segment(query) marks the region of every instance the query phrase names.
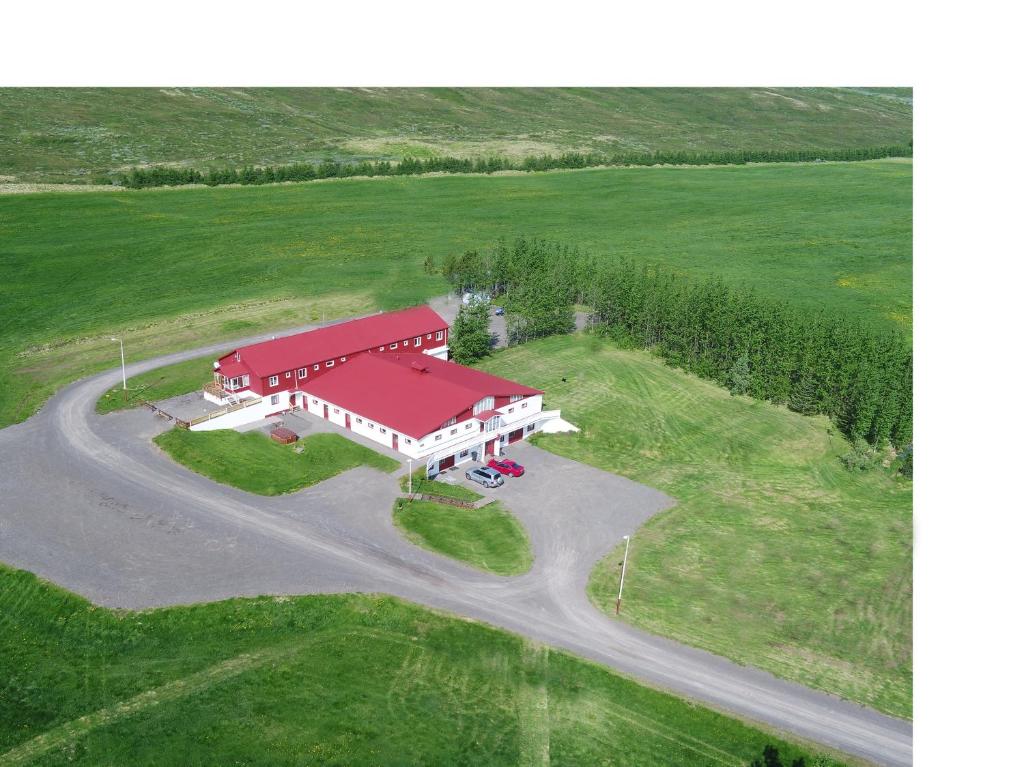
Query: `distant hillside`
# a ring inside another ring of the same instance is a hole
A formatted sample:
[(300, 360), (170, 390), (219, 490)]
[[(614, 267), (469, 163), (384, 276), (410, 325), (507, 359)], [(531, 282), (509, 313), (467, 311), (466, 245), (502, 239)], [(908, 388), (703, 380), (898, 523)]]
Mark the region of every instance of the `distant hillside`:
[(0, 181), (84, 182), (138, 165), (171, 164), (200, 168), (332, 159), (339, 161), (449, 155), (460, 157), (500, 156), (514, 157), (571, 151), (782, 149), (818, 149), (874, 146), (909, 142), (912, 130), (912, 91), (901, 88), (789, 89), (767, 88), (731, 89), (0, 89)]

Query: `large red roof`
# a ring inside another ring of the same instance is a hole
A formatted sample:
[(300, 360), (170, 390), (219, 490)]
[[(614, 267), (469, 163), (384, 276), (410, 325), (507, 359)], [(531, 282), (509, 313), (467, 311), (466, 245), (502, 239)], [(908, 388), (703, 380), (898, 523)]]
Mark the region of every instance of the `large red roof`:
[(302, 390), (401, 433), (417, 439), (439, 429), (441, 425), (487, 396), (529, 395), (542, 394), (540, 390), (454, 363), (410, 353), (359, 355), (325, 374), (302, 385)]
[(238, 353), (241, 363), (257, 375), (262, 377), (300, 368), (335, 357), (345, 356), (386, 345), (390, 343), (447, 329), (448, 323), (429, 306), (423, 306), (375, 315), (243, 347), (221, 358), (222, 367)]

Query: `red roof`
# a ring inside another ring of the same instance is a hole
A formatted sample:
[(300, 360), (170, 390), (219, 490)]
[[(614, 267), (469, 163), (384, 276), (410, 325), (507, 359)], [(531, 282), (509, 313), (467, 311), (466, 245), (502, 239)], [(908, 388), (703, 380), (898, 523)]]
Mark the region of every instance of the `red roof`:
[(303, 391), (406, 435), (418, 439), (440, 428), (444, 422), (456, 416), (487, 396), (530, 395), (542, 394), (539, 390), (468, 367), (418, 354), (392, 353), (359, 356), (302, 386)]
[(239, 348), (219, 360), (223, 369), (239, 353), (242, 364), (258, 376), (262, 377), (300, 368), (330, 359), (384, 346), (394, 342), (416, 337), (448, 328), (448, 323), (429, 306), (423, 306), (375, 315)]

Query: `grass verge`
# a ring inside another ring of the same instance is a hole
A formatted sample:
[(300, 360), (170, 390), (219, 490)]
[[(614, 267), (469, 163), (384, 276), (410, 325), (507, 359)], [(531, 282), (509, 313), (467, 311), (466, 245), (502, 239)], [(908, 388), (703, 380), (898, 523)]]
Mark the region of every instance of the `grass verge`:
[[(549, 450), (661, 489), (678, 499), (678, 505), (643, 525), (632, 540), (622, 617), (640, 627), (905, 718), (912, 714), (912, 483), (879, 470), (854, 473), (842, 468), (839, 458), (850, 446), (823, 417), (808, 418), (770, 404), (730, 395), (726, 390), (667, 366), (647, 352), (623, 350), (591, 336), (550, 338), (496, 354), (481, 367), (545, 390), (545, 403), (582, 428), (578, 435), (539, 435), (534, 441)], [(613, 552), (595, 568), (588, 588), (597, 607), (613, 613), (621, 550)]]
[(0, 762), (15, 764), (334, 764), (357, 765), (461, 764), (606, 764), (610, 754), (628, 754), (631, 765), (747, 765), (768, 742), (778, 745), (786, 759), (815, 753), (744, 723), (636, 683), (600, 667), (487, 626), (420, 608), (393, 598), (368, 595), (255, 598), (137, 612), (106, 610), (24, 572), (0, 566)]
[(302, 489), (362, 464), (387, 473), (399, 468), (398, 462), (336, 434), (312, 434), (300, 440), (301, 452), (296, 452), (295, 445), (277, 444), (260, 431), (241, 433), (231, 430), (219, 430), (202, 432), (173, 429), (156, 437), (154, 441), (173, 459), (192, 470), (218, 482), (261, 495), (278, 495)]
[(100, 397), (96, 404), (96, 412), (103, 414), (135, 407), (145, 401), (155, 402), (160, 400), (185, 394), (199, 390), (203, 385), (212, 379), (212, 363), (218, 356), (194, 359), (159, 368), (128, 379), (126, 391), (120, 383), (110, 389)]
[(398, 499), (395, 504), (393, 517), (396, 524), (413, 543), (485, 571), (508, 576), (529, 572), (533, 558), (528, 537), (517, 519), (496, 501), (477, 509), (465, 509), (439, 503)]
[[(412, 494), (421, 493), (439, 496), (470, 502), (479, 500), (484, 497), (473, 490), (460, 485), (441, 482), (427, 479), (425, 475), (425, 468), (421, 467), (412, 474)], [(399, 479), (399, 485), (401, 492), (409, 493), (409, 483), (408, 476)]]

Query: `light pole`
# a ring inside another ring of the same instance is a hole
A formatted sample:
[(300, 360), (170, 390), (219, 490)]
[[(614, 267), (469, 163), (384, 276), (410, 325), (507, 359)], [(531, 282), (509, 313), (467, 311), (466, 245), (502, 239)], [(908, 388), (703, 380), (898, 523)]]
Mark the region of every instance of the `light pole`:
[(411, 497), (412, 493), (412, 465), (413, 461), (410, 457), (408, 460), (407, 458), (408, 468), (408, 491)]
[(125, 364), (123, 341), (121, 338), (111, 337), (110, 341), (115, 341), (119, 343), (120, 347), (121, 362), (122, 372), (123, 390), (126, 391), (127, 389), (126, 383)]
[(617, 600), (616, 601), (616, 615), (620, 614), (620, 609), (622, 598), (623, 589), (626, 570), (630, 537), (629, 535), (622, 536), (626, 542), (626, 543), (620, 579), (620, 583)]

